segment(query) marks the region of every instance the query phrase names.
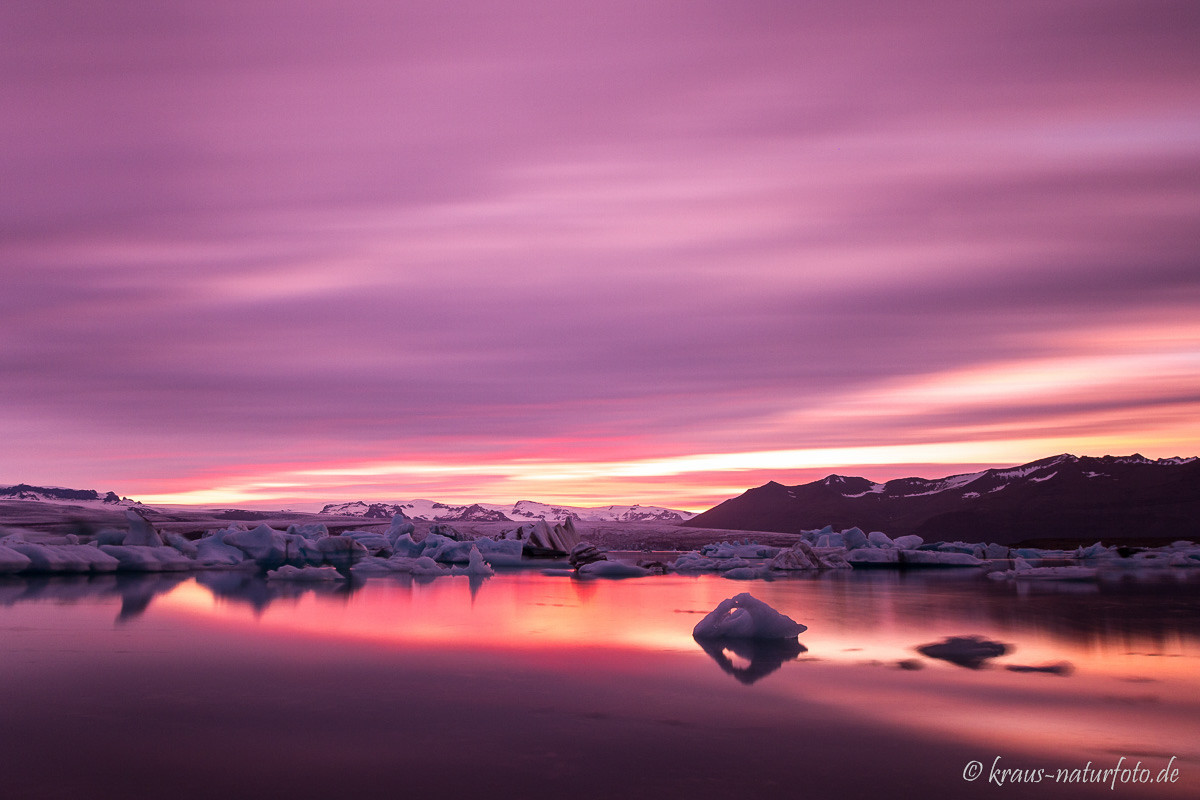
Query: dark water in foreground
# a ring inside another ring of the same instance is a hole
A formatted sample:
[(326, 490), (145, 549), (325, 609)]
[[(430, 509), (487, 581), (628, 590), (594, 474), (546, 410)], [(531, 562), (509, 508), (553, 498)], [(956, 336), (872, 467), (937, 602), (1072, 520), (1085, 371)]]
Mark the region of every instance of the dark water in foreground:
[[(9, 579), (0, 582), (0, 791), (5, 798), (428, 797), (600, 798), (605, 797), (1200, 797), (1200, 580), (1177, 573), (1088, 584), (1048, 583), (1023, 589), (956, 572), (855, 572), (766, 582), (736, 582), (708, 576), (584, 582), (513, 572), (475, 583), (459, 576), (423, 583), (377, 578), (357, 589), (276, 584), (228, 572), (169, 578)], [(701, 648), (689, 635), (695, 623), (721, 600), (746, 590), (808, 626), (801, 653), (727, 643)], [(919, 655), (914, 648), (952, 635), (979, 634), (1013, 646), (978, 670)], [(1084, 769), (1144, 768), (1109, 785), (1053, 783), (1057, 769)], [(1046, 770), (1038, 785), (988, 784), (993, 767)], [(1066, 661), (1070, 674), (1009, 671)], [(1154, 783), (1173, 755), (1176, 782)], [(963, 780), (972, 760), (983, 766), (976, 781)]]

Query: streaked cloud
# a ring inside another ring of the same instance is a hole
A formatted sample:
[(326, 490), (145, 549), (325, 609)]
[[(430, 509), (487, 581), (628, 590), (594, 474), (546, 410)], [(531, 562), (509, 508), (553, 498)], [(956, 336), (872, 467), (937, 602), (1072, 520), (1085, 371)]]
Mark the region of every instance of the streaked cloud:
[(559, 4), (251, 3), (9, 3), (0, 8), (0, 169), (0, 437), (0, 480), (89, 485), (145, 496), (248, 502), (386, 497), (707, 502), (756, 481), (856, 470), (881, 480), (905, 469), (948, 470), (1049, 455), (1041, 449), (1167, 455), (1200, 453), (1197, 226), (1200, 209), (1200, 114), (1196, 102), (1200, 13), (1194, 3), (1073, 2), (882, 4), (603, 3), (586, 14)]

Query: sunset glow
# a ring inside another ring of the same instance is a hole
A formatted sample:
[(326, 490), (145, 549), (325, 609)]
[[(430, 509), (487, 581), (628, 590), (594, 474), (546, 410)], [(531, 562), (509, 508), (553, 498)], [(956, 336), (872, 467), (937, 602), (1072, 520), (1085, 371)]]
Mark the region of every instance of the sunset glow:
[(1200, 455), (1200, 46), (1200, 10), (1191, 3), (938, 2), (915, 9), (858, 0), (833, 5), (604, 2), (588, 13), (557, 3), (303, 3), (303, 13), (265, 0), (197, 4), (6, 3), (0, 9), (0, 375), (0, 481), (111, 490), (149, 503), (314, 508), (332, 501), (428, 498), (451, 502), (646, 503), (699, 511), (766, 480), (797, 484), (835, 472), (883, 480), (1012, 465), (1056, 454)]

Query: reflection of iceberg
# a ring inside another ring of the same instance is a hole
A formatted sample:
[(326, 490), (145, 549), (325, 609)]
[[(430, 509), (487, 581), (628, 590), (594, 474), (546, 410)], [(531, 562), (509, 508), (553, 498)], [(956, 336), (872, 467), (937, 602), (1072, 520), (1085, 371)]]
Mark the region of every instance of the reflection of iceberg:
[(198, 573), (195, 577), (197, 583), (205, 587), (216, 597), (244, 603), (261, 612), (276, 599), (295, 598), (310, 592), (325, 595), (349, 595), (356, 589), (346, 581), (286, 581), (271, 580), (258, 573), (214, 571)]
[(108, 574), (49, 575), (41, 574), (7, 579), (0, 583), (0, 605), (12, 605), (24, 602), (36, 602), (48, 600), (60, 603), (76, 603), (96, 599), (120, 597), (121, 607), (117, 620), (123, 621), (135, 618), (145, 611), (155, 597), (169, 592), (187, 578), (179, 574)]
[[(740, 682), (749, 685), (779, 669), (785, 661), (792, 660), (808, 650), (794, 637), (789, 639), (738, 639), (734, 638), (716, 639), (695, 638), (698, 644), (721, 668)], [(744, 666), (736, 664), (731, 657), (730, 653), (747, 662)]]
[(147, 609), (154, 598), (172, 590), (187, 578), (177, 575), (146, 574), (148, 575), (115, 575), (116, 588), (122, 599), (122, 606), (118, 616), (118, 621), (125, 621), (138, 617)]

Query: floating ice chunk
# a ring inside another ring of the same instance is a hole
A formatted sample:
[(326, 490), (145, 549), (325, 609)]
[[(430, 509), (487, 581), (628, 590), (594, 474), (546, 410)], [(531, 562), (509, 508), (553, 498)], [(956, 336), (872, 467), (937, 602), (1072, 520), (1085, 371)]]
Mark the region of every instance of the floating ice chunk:
[(1008, 645), (976, 635), (949, 637), (939, 642), (918, 646), (915, 650), (928, 657), (943, 660), (971, 669), (980, 669), (988, 659), (1003, 655), (1011, 650)]
[(463, 541), (452, 539), (440, 534), (431, 532), (421, 543), (422, 547), (420, 554), (440, 563), (465, 563), (469, 561), (470, 552), (474, 545), (472, 541)]
[(995, 544), (987, 544), (984, 549), (983, 557), (990, 560), (995, 560), (1006, 559), (1010, 557), (1010, 550), (1007, 545)]
[(238, 548), (224, 542), (225, 531), (198, 540), (195, 544), (197, 552), (196, 557), (197, 565), (207, 567), (238, 566), (248, 559), (245, 552)]
[(717, 570), (718, 562), (713, 559), (706, 558), (696, 551), (690, 551), (681, 554), (673, 561), (668, 564), (668, 568), (677, 572), (687, 572), (710, 571)]
[(423, 550), (425, 545), (424, 541), (418, 542), (413, 539), (412, 532), (407, 532), (398, 536), (393, 542), (393, 556), (399, 556), (409, 558), (414, 558), (420, 556)]
[(106, 555), (94, 547), (83, 545), (46, 545), (9, 539), (7, 543), (7, 547), (29, 558), (28, 572), (68, 573), (111, 572), (118, 568), (117, 560)]
[(771, 569), (786, 571), (812, 570), (821, 568), (820, 560), (808, 544), (802, 540), (792, 547), (781, 551), (768, 563)]
[(478, 577), (485, 577), (494, 575), (494, 571), (485, 561), (478, 548), (472, 547), (469, 554), (469, 560), (467, 566), (463, 567), (456, 567), (452, 569), (452, 574), (459, 575), (466, 575)]
[(706, 545), (699, 550), (699, 554), (712, 558), (723, 559), (772, 558), (778, 554), (782, 548), (754, 543), (733, 544), (722, 541), (722, 543)]
[(781, 550), (771, 561), (768, 566), (772, 569), (789, 571), (819, 569), (846, 568), (850, 566), (845, 559), (844, 552), (839, 548), (820, 550), (814, 548), (806, 541), (800, 540), (790, 548)]
[(1035, 567), (1022, 570), (1013, 570), (1012, 577), (1023, 580), (1035, 579), (1068, 580), (1091, 580), (1097, 577), (1098, 572), (1096, 568), (1081, 566), (1054, 566), (1052, 567)]
[(839, 533), (824, 533), (817, 538), (816, 546), (821, 548), (844, 547), (845, 543), (843, 536)]
[(129, 525), (129, 530), (122, 543), (127, 545), (160, 547), (165, 544), (157, 531), (142, 514), (135, 509), (130, 508), (125, 510), (125, 517)]
[(173, 548), (161, 546), (127, 545), (101, 545), (99, 550), (116, 560), (119, 564), (118, 569), (124, 571), (153, 572), (184, 571), (195, 567), (197, 563)]
[(360, 543), (353, 538), (341, 536), (330, 536), (317, 540), (316, 545), (317, 549), (326, 561), (334, 563), (353, 562), (368, 555), (367, 549)]
[(850, 551), (869, 546), (870, 539), (860, 528), (854, 527), (847, 530), (842, 531), (841, 535), (845, 549)]
[(431, 558), (424, 556), (414, 558), (395, 555), (387, 560), (395, 567), (394, 571), (407, 573), (417, 576), (435, 577), (448, 574), (448, 570), (444, 568)]
[(113, 544), (123, 544), (128, 534), (128, 530), (120, 530), (112, 528), (104, 528), (97, 532), (93, 541), (96, 545)]
[(292, 524), (288, 526), (287, 533), (294, 536), (299, 536), (311, 540), (315, 540), (329, 535), (328, 527), (323, 523), (306, 523), (304, 524)]
[(923, 552), (933, 552), (956, 553), (970, 555), (974, 556), (980, 547), (979, 545), (973, 543), (955, 542), (941, 542), (932, 547), (925, 546), (919, 549)]
[(489, 538), (476, 539), (474, 544), (484, 558), (493, 566), (514, 566), (522, 564), (522, 556), (523, 546), (520, 541), (504, 540), (495, 541)]
[(894, 541), (884, 533), (879, 531), (872, 531), (868, 536), (868, 540), (871, 547), (885, 549), (891, 549), (895, 547)]
[(196, 543), (177, 533), (169, 532), (164, 535), (167, 544), (177, 550), (181, 553), (193, 559), (197, 557), (198, 551)]
[(0, 573), (14, 573), (23, 571), (31, 566), (32, 562), (30, 558), (24, 554), (6, 545), (0, 544)]
[(925, 543), (923, 538), (914, 534), (910, 534), (894, 538), (893, 543), (896, 550), (905, 550), (916, 549)]
[(287, 560), (290, 540), (285, 538), (285, 533), (273, 529), (264, 523), (251, 530), (230, 530), (225, 532), (223, 539), (225, 543), (241, 550), (249, 558), (263, 565), (281, 564)]
[(1074, 554), (1075, 558), (1080, 559), (1104, 557), (1108, 555), (1108, 549), (1102, 543), (1098, 542), (1090, 546), (1086, 547), (1081, 546), (1077, 548)]
[(847, 561), (854, 567), (869, 566), (894, 566), (899, 564), (900, 558), (900, 551), (893, 549), (864, 548), (849, 552), (846, 557)]
[(984, 565), (983, 561), (970, 554), (954, 551), (910, 550), (900, 551), (900, 563), (909, 566), (946, 567), (974, 567)]
[(698, 639), (730, 638), (783, 639), (792, 638), (807, 630), (807, 626), (798, 623), (747, 593), (741, 593), (732, 598), (724, 600), (694, 627), (693, 636)]
[(394, 547), (396, 542), (401, 536), (408, 536), (411, 542), (411, 535), (415, 532), (415, 526), (403, 512), (399, 512), (394, 515), (390, 524), (384, 535)]
[(359, 531), (346, 531), (340, 535), (351, 538), (363, 545), (366, 550), (372, 555), (378, 554), (385, 550), (388, 556), (392, 553), (392, 544), (385, 535), (377, 532)]
[(345, 576), (340, 573), (333, 566), (315, 566), (297, 567), (289, 565), (285, 565), (267, 572), (267, 578), (275, 580), (304, 581), (333, 581), (344, 580)]
[(734, 580), (742, 580), (765, 579), (771, 577), (771, 570), (769, 566), (764, 566), (754, 567), (745, 566), (732, 569), (725, 570), (720, 573), (721, 577)]
[(580, 577), (626, 578), (633, 577), (643, 577), (651, 574), (650, 570), (636, 565), (616, 561), (602, 560), (581, 565), (575, 573)]
[(374, 556), (367, 556), (356, 563), (350, 568), (350, 572), (357, 577), (378, 576), (392, 574), (400, 571), (391, 559)]

